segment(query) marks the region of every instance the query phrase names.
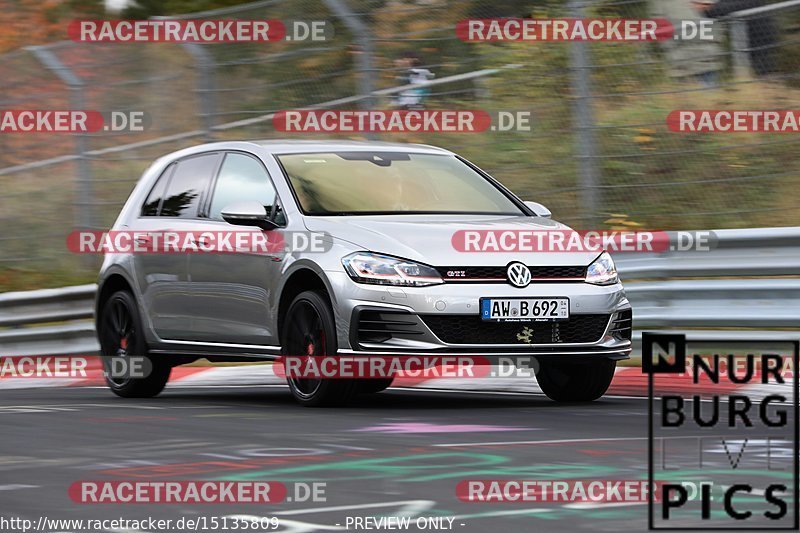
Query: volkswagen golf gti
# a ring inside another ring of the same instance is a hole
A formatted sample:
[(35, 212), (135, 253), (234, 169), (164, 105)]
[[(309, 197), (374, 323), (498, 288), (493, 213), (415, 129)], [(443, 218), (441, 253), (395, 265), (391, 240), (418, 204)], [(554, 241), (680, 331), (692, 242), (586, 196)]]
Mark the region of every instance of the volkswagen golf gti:
[[(100, 271), (96, 301), (96, 325), (109, 387), (122, 397), (151, 397), (162, 391), (174, 366), (205, 358), (211, 361), (277, 358), (282, 355), (316, 355), (333, 357), (476, 354), (489, 361), (518, 356), (532, 357), (539, 387), (554, 401), (591, 401), (603, 396), (611, 382), (617, 361), (630, 357), (632, 312), (611, 257), (604, 251), (470, 253), (454, 246), (454, 235), (463, 230), (566, 230), (541, 204), (523, 201), (480, 168), (450, 151), (425, 145), (342, 141), (215, 142), (181, 150), (158, 159), (144, 172), (111, 230), (134, 233), (136, 242), (145, 245), (164, 231), (192, 235), (244, 232), (276, 242), (294, 242), (297, 235), (314, 235), (318, 246), (279, 246), (269, 252), (203, 253), (107, 253)], [(339, 404), (360, 393), (376, 393), (388, 387), (392, 379), (315, 379), (287, 376), (292, 395), (304, 406)], [(147, 373), (120, 376), (109, 370), (111, 364), (135, 356), (147, 363)]]

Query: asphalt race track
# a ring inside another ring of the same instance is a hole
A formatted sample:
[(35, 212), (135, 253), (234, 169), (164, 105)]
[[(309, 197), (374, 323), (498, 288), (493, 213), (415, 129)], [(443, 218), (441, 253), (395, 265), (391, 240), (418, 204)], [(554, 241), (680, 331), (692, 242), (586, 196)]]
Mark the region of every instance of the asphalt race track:
[[(343, 530), (347, 516), (454, 517), (453, 531), (548, 531), (556, 519), (560, 530), (620, 531), (646, 529), (647, 504), (618, 504), (599, 509), (600, 504), (460, 502), (455, 487), (463, 479), (603, 478), (608, 479), (647, 479), (647, 400), (612, 396), (589, 405), (558, 405), (539, 395), (392, 390), (364, 398), (356, 408), (310, 409), (297, 406), (284, 386), (255, 387), (171, 388), (154, 400), (125, 400), (97, 387), (13, 390), (4, 392), (0, 403), (3, 437), (0, 446), (0, 485), (3, 516), (27, 518), (36, 523), (40, 517), (63, 519), (217, 517), (244, 515), (279, 517), (281, 531)], [(93, 505), (74, 503), (66, 491), (77, 480), (124, 480), (192, 479), (281, 481), (287, 484), (325, 482), (325, 502), (288, 502), (272, 505), (103, 504)]]

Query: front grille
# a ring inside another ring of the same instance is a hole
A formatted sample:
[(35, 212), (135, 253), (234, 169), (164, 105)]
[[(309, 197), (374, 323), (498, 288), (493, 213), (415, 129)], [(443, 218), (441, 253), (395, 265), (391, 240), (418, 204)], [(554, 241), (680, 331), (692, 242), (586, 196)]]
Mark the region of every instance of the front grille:
[(627, 309), (617, 313), (617, 315), (612, 324), (610, 332), (615, 339), (622, 340), (631, 340), (632, 336), (632, 309)]
[(419, 320), (417, 316), (408, 312), (363, 310), (358, 313), (357, 322), (357, 339), (359, 343), (374, 343), (385, 342), (393, 337), (405, 337), (425, 334), (419, 325)]
[[(574, 315), (566, 321), (554, 322), (485, 322), (477, 315), (420, 315), (420, 317), (436, 336), (444, 342), (452, 344), (521, 344), (588, 343), (599, 341), (604, 333), (609, 321), (609, 314), (585, 314), (583, 315)], [(530, 329), (533, 333), (529, 336), (526, 336)], [(529, 340), (519, 339), (518, 335)]]
[[(507, 266), (479, 266), (451, 267), (436, 267), (439, 273), (445, 281), (453, 283), (480, 280), (503, 282), (507, 280)], [(557, 281), (563, 279), (585, 279), (586, 266), (529, 266), (533, 281), (546, 281), (550, 280)]]

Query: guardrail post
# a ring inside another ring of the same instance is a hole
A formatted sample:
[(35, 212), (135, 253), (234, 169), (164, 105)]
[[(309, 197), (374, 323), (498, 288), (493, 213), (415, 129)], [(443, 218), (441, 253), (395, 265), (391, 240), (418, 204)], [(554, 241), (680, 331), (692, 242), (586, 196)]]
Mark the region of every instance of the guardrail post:
[[(88, 148), (87, 132), (77, 132), (72, 134), (74, 138), (74, 144), (76, 156), (76, 194), (74, 220), (75, 227), (81, 229), (94, 229), (93, 204), (92, 205), (93, 191), (90, 163), (86, 155)], [(51, 71), (67, 86), (70, 96), (70, 107), (74, 110), (84, 110), (85, 106), (84, 89), (85, 83), (48, 48), (44, 46), (32, 46), (27, 48), (47, 69)]]
[[(588, 43), (580, 41), (570, 43), (572, 82), (572, 93), (574, 98), (573, 115), (576, 133), (577, 156), (579, 169), (580, 205), (583, 212), (582, 220), (584, 220), (587, 228), (593, 227), (596, 222), (598, 213), (597, 187), (600, 175), (596, 157), (596, 145), (594, 133), (594, 124), (592, 108), (591, 79), (590, 61)], [(577, 19), (585, 17), (585, 5), (583, 0), (569, 0), (569, 7), (570, 17)]]
[(182, 47), (193, 57), (197, 71), (198, 80), (197, 83), (197, 91), (200, 102), (200, 113), (206, 140), (210, 141), (214, 139), (213, 129), (214, 123), (215, 104), (214, 97), (214, 67), (213, 58), (203, 45), (195, 43), (182, 43)]
[[(374, 64), (374, 50), (370, 30), (361, 20), (357, 14), (350, 9), (345, 0), (324, 0), (329, 9), (341, 20), (350, 31), (358, 45), (359, 50), (356, 56), (357, 81), (358, 93), (362, 98), (358, 101), (360, 109), (371, 109), (373, 105), (374, 77), (375, 73)], [(374, 133), (366, 133), (365, 136), (369, 139), (375, 139)]]
[(749, 77), (750, 73), (749, 39), (746, 19), (739, 18), (730, 20), (730, 35), (732, 46), (734, 72), (737, 79), (745, 78)]

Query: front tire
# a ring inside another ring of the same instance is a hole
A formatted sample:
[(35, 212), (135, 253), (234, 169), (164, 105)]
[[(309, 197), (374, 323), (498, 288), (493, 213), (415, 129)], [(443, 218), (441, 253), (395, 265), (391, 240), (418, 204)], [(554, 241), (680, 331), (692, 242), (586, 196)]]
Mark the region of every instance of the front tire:
[(547, 360), (540, 361), (536, 379), (543, 392), (551, 399), (558, 402), (586, 402), (593, 401), (603, 396), (612, 382), (616, 365), (616, 361), (608, 359), (600, 359), (591, 361), (572, 362)]
[[(281, 338), (282, 354), (286, 356), (335, 356), (338, 349), (334, 319), (328, 300), (321, 293), (314, 291), (305, 291), (297, 296), (290, 305), (284, 318)], [(306, 379), (287, 376), (287, 381), (294, 397), (302, 405), (310, 407), (323, 407), (339, 405), (348, 402), (356, 392), (356, 379)]]
[[(102, 307), (102, 313), (98, 322), (98, 332), (105, 380), (111, 391), (118, 396), (128, 398), (147, 398), (156, 396), (164, 389), (171, 372), (171, 366), (161, 358), (153, 358), (149, 353), (135, 299), (130, 292), (124, 290), (113, 293)], [(143, 358), (141, 368), (144, 372), (142, 377), (130, 376), (135, 356)], [(117, 375), (120, 370), (127, 370), (126, 375)]]

